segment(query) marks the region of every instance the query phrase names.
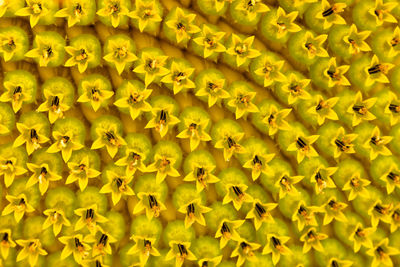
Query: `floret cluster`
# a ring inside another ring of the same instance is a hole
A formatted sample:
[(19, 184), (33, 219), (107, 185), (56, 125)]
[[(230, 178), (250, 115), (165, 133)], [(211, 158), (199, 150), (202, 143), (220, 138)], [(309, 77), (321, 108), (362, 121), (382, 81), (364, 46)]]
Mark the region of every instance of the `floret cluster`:
[(0, 0), (0, 267), (29, 266), (96, 266), (199, 266), (247, 266), (400, 266), (400, 0), (66, 0)]

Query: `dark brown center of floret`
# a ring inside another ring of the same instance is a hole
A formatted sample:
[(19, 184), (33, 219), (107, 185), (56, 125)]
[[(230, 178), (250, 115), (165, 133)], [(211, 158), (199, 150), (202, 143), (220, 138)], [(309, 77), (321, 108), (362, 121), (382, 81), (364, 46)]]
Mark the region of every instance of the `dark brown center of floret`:
[(178, 245), (178, 249), (181, 257), (184, 258), (188, 256), (188, 252), (184, 245), (182, 244), (178, 244), (177, 247)]
[(258, 169), (262, 169), (261, 168), (263, 164), (262, 162), (257, 155), (255, 155), (252, 161), (252, 162), (254, 166), (254, 168)]
[(255, 205), (255, 209), (257, 213), (260, 218), (266, 217), (267, 214), (265, 209), (264, 208), (260, 203), (256, 203)]
[(395, 183), (398, 184), (396, 183), (400, 183), (400, 175), (393, 172), (388, 172), (390, 173), (386, 176)]
[(228, 225), (226, 225), (228, 224), (224, 222), (222, 225), (220, 230), (222, 234), (226, 239), (230, 239), (231, 235), (231, 232)]
[(232, 189), (237, 197), (240, 199), (242, 199), (244, 196), (244, 194), (242, 190), (237, 186), (232, 186)]
[(78, 2), (75, 6), (74, 11), (75, 16), (80, 16), (82, 13), (82, 7)]
[(393, 112), (394, 113), (400, 113), (400, 106), (395, 104), (390, 104), (389, 106), (389, 110)]
[(14, 101), (18, 101), (20, 98), (22, 94), (22, 88), (21, 86), (17, 86), (14, 88), (13, 95), (13, 99)]
[(363, 105), (355, 105), (352, 107), (353, 111), (354, 111), (360, 115), (364, 115), (368, 112), (367, 108)]
[(194, 216), (195, 212), (195, 207), (193, 203), (192, 203), (188, 205), (187, 208), (187, 215), (190, 217)]
[(94, 210), (92, 209), (88, 209), (87, 208), (86, 213), (85, 219), (89, 222), (91, 222), (93, 220), (94, 216)]
[(80, 49), (79, 53), (76, 57), (76, 60), (79, 61), (83, 61), (87, 59), (88, 57), (88, 55), (85, 49)]
[(350, 145), (345, 143), (343, 140), (336, 139), (335, 142), (336, 146), (342, 151), (344, 152), (350, 149)]
[(102, 234), (99, 240), (98, 245), (99, 246), (103, 247), (107, 245), (108, 237), (106, 234)]
[(148, 195), (148, 199), (150, 208), (154, 211), (154, 216), (157, 217), (159, 216), (160, 208), (158, 203), (156, 197), (155, 197), (152, 195)]

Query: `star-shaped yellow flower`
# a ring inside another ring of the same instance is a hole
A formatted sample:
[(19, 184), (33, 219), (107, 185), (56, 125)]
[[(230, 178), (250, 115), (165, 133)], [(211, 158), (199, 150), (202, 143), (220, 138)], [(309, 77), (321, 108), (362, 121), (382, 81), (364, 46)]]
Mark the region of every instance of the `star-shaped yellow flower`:
[(356, 254), (360, 249), (362, 245), (363, 246), (367, 248), (371, 248), (373, 247), (373, 243), (370, 236), (372, 234), (375, 232), (375, 229), (371, 227), (367, 228), (364, 228), (361, 223), (357, 223), (353, 229), (349, 236), (349, 242), (350, 240), (353, 244), (353, 249)]
[(201, 141), (205, 141), (206, 142), (211, 140), (211, 139), (210, 135), (205, 131), (206, 127), (210, 124), (210, 120), (209, 119), (197, 120), (190, 118), (186, 118), (185, 117), (184, 122), (186, 128), (175, 137), (179, 138), (183, 138), (184, 139), (189, 138), (190, 140), (190, 145), (191, 151), (195, 150), (197, 148)]
[(139, 64), (132, 71), (139, 74), (144, 74), (144, 80), (146, 88), (150, 84), (154, 81), (159, 81), (163, 77), (169, 73), (169, 69), (166, 68), (166, 63), (168, 59), (168, 56), (160, 55), (154, 55), (148, 52), (143, 51), (139, 60)]
[(107, 194), (107, 193), (111, 193), (112, 199), (113, 204), (116, 205), (120, 200), (122, 196), (133, 196), (134, 194), (133, 190), (132, 189), (129, 184), (130, 184), (133, 179), (134, 176), (121, 176), (111, 171), (107, 171), (108, 181), (108, 183), (104, 185), (103, 186), (100, 190), (100, 193)]
[(40, 105), (37, 109), (38, 112), (47, 112), (48, 110), (48, 115), (50, 123), (54, 123), (56, 120), (64, 117), (64, 112), (70, 109), (70, 108), (71, 107), (64, 103), (64, 95), (61, 93), (56, 93), (58, 94), (53, 93), (48, 90), (44, 90), (44, 96), (46, 100), (45, 102)]
[(84, 147), (84, 145), (78, 142), (77, 141), (72, 131), (68, 131), (64, 133), (62, 133), (58, 131), (53, 131), (53, 136), (56, 141), (56, 142), (51, 145), (47, 150), (48, 153), (56, 153), (60, 151), (65, 162), (67, 163), (71, 156), (73, 150), (78, 150)]
[(282, 60), (275, 60), (271, 57), (267, 55), (265, 55), (262, 60), (262, 67), (259, 68), (254, 71), (255, 74), (259, 76), (264, 77), (264, 87), (266, 87), (270, 86), (276, 82), (282, 82), (286, 81), (286, 77), (281, 71), (286, 61)]
[(235, 152), (236, 153), (245, 153), (245, 148), (244, 150), (243, 146), (238, 143), (244, 136), (244, 133), (237, 133), (232, 135), (223, 137), (215, 143), (215, 148), (222, 149), (223, 149), (224, 157), (225, 161), (229, 161)]
[(392, 37), (392, 39), (387, 41), (387, 45), (389, 48), (388, 56), (390, 57), (394, 57), (398, 55), (400, 51), (400, 29), (397, 25), (396, 28), (394, 30)]
[(39, 184), (39, 188), (41, 195), (45, 194), (49, 186), (49, 181), (54, 181), (61, 180), (62, 176), (54, 172), (53, 173), (52, 167), (45, 163), (40, 164), (40, 165), (32, 163), (27, 163), (27, 166), (30, 171), (33, 172), (32, 176), (27, 180), (26, 186), (27, 188), (32, 186), (38, 183)]
[(8, 257), (10, 248), (12, 248), (16, 247), (16, 243), (14, 241), (12, 237), (12, 233), (11, 229), (5, 228), (1, 229), (0, 230), (0, 239), (1, 237), (0, 247), (1, 257), (2, 255), (3, 259), (7, 259)]
[(274, 185), (277, 188), (279, 188), (279, 199), (280, 199), (284, 198), (287, 194), (293, 196), (298, 194), (298, 192), (295, 186), (293, 185), (301, 181), (304, 177), (305, 176), (291, 176), (287, 173), (284, 173), (281, 178), (276, 181)]
[(338, 117), (336, 113), (333, 109), (339, 99), (339, 97), (333, 97), (325, 100), (322, 95), (318, 95), (314, 97), (316, 104), (317, 105), (314, 105), (307, 110), (308, 113), (312, 114), (317, 117), (317, 121), (319, 125), (322, 125), (325, 121), (325, 119), (336, 120), (338, 120)]
[(25, 7), (15, 12), (16, 17), (17, 16), (29, 16), (30, 18), (30, 24), (31, 28), (32, 28), (37, 25), (37, 24), (42, 17), (47, 17), (50, 10), (47, 8), (47, 4), (45, 4), (45, 1), (41, 0), (26, 0), (27, 7)]
[(310, 79), (303, 79), (297, 75), (293, 74), (295, 73), (290, 73), (290, 74), (287, 80), (282, 83), (282, 91), (286, 93), (288, 95), (288, 99), (287, 100), (289, 105), (291, 105), (295, 103), (300, 99), (305, 100), (311, 99), (311, 95), (308, 93), (307, 88), (308, 88), (311, 81)]
[(275, 209), (278, 205), (277, 203), (263, 203), (259, 200), (258, 199), (254, 199), (253, 201), (253, 205), (250, 211), (246, 214), (246, 219), (253, 219), (253, 222), (256, 230), (258, 230), (261, 226), (263, 222), (273, 222), (274, 220), (271, 214), (270, 213), (271, 210)]
[(322, 20), (323, 20), (323, 28), (325, 29), (329, 29), (332, 25), (337, 24), (346, 24), (346, 20), (342, 17), (340, 15), (344, 10), (347, 6), (345, 3), (335, 3), (331, 5), (327, 0), (322, 0), (321, 2), (321, 6), (322, 12), (317, 13), (316, 18)]
[(351, 267), (354, 263), (353, 261), (349, 260), (342, 260), (334, 257), (329, 260), (329, 264), (326, 266), (336, 266), (347, 267)]
[(127, 90), (126, 95), (120, 98), (114, 102), (114, 105), (120, 108), (127, 109), (133, 121), (145, 112), (150, 112), (152, 108), (150, 104), (146, 101), (151, 94), (153, 90), (149, 89), (140, 88), (134, 85), (130, 82), (128, 82)]
[(164, 137), (167, 133), (170, 127), (172, 127), (180, 122), (180, 121), (177, 117), (172, 114), (172, 111), (173, 107), (171, 106), (167, 106), (163, 108), (152, 108), (151, 112), (153, 117), (150, 120), (145, 127), (146, 128), (155, 128), (156, 131), (160, 133), (161, 137)]
[(38, 124), (30, 127), (22, 123), (17, 123), (16, 125), (18, 130), (20, 134), (15, 140), (13, 144), (14, 148), (23, 145), (25, 142), (26, 146), (26, 150), (28, 154), (29, 155), (33, 153), (33, 152), (41, 147), (41, 144), (45, 143), (49, 141), (49, 138), (42, 134), (42, 126)]
[(141, 266), (145, 266), (150, 256), (150, 255), (159, 257), (160, 255), (159, 251), (153, 246), (156, 242), (156, 238), (155, 238), (134, 235), (130, 238), (135, 241), (135, 245), (133, 246), (128, 250), (127, 254), (135, 255), (139, 255), (140, 263)]
[(9, 203), (3, 210), (1, 215), (3, 216), (12, 213), (14, 213), (14, 217), (16, 222), (18, 223), (22, 218), (24, 216), (25, 212), (29, 213), (34, 211), (35, 209), (29, 204), (27, 199), (25, 195), (21, 194), (17, 196), (7, 195), (5, 197)]
[(263, 154), (261, 153), (253, 152), (253, 155), (251, 155), (249, 160), (244, 163), (243, 166), (245, 168), (251, 169), (252, 173), (252, 178), (254, 182), (257, 178), (258, 179), (262, 172), (263, 173), (273, 173), (273, 169), (268, 165), (268, 161), (269, 162), (274, 158), (275, 154), (271, 153), (272, 154)]
[(90, 157), (86, 156), (79, 162), (69, 162), (67, 163), (69, 170), (70, 168), (70, 173), (67, 178), (65, 183), (70, 184), (76, 181), (78, 181), (79, 186), (81, 191), (83, 191), (86, 187), (88, 183), (88, 179), (90, 178), (94, 178), (100, 175), (99, 171), (92, 168), (91, 167), (89, 162), (89, 158)]
[(348, 206), (346, 203), (342, 202), (338, 202), (334, 196), (329, 198), (327, 202), (322, 206), (322, 210), (325, 214), (323, 221), (323, 225), (326, 225), (332, 222), (333, 218), (334, 219), (341, 222), (347, 222), (347, 219), (343, 212), (343, 208), (344, 209)]
[(40, 255), (44, 256), (48, 254), (42, 247), (42, 245), (39, 239), (29, 239), (25, 240), (19, 239), (21, 240), (16, 240), (16, 242), (19, 246), (23, 247), (21, 251), (17, 254), (16, 262), (19, 262), (27, 258), (30, 265), (31, 266), (36, 266), (39, 256)]
[(316, 227), (311, 227), (305, 234), (301, 236), (300, 241), (304, 242), (303, 247), (303, 254), (307, 253), (311, 248), (313, 248), (317, 251), (322, 252), (324, 252), (324, 249), (320, 241), (328, 238), (328, 235), (321, 233), (317, 232), (315, 228)]
[(124, 139), (117, 133), (117, 126), (110, 124), (107, 128), (99, 127), (96, 131), (97, 135), (97, 139), (92, 143), (91, 149), (99, 149), (104, 147), (105, 146), (110, 156), (111, 156), (113, 159), (116, 154), (121, 146), (126, 145), (126, 143)]
[(27, 171), (24, 167), (20, 166), (20, 165), (17, 158), (12, 156), (6, 158), (2, 156), (0, 156), (0, 176), (4, 175), (4, 183), (7, 188), (13, 183), (15, 177), (26, 173)]
[(225, 79), (217, 79), (215, 80), (211, 80), (204, 84), (204, 86), (200, 88), (199, 87), (197, 93), (196, 91), (196, 96), (201, 96), (199, 97), (207, 96), (208, 98), (208, 107), (212, 107), (219, 99), (225, 99), (230, 97), (230, 94), (224, 89), (225, 85), (226, 84)]
[(178, 212), (185, 214), (186, 214), (185, 219), (185, 227), (187, 228), (191, 227), (193, 223), (197, 222), (201, 225), (206, 226), (206, 223), (203, 214), (211, 211), (212, 209), (207, 207), (202, 204), (200, 198), (198, 198), (194, 200), (181, 206), (178, 210)]
[(123, 1), (121, 0), (106, 0), (105, 3), (104, 7), (98, 10), (96, 14), (101, 17), (110, 18), (111, 22), (111, 24), (115, 29), (119, 26), (121, 18), (128, 15), (129, 11), (129, 9), (125, 6)]
[(155, 192), (140, 192), (136, 194), (139, 199), (139, 201), (134, 208), (133, 213), (134, 214), (138, 214), (144, 210), (145, 208), (146, 215), (148, 219), (152, 219), (154, 217), (159, 217), (161, 211), (165, 210), (167, 209), (165, 205), (160, 200), (160, 198), (159, 193)]
[(317, 157), (318, 155), (317, 151), (313, 148), (312, 144), (319, 138), (319, 135), (312, 135), (307, 137), (305, 136), (297, 136), (294, 142), (289, 145), (287, 149), (287, 151), (297, 151), (297, 162), (300, 163), (304, 158), (305, 157), (309, 158), (313, 157)]
[(393, 207), (393, 204), (382, 204), (382, 201), (378, 199), (375, 202), (368, 211), (368, 214), (371, 218), (371, 223), (372, 227), (377, 227), (380, 221), (390, 224), (391, 220), (391, 215)]
[(347, 134), (345, 133), (345, 129), (341, 126), (337, 131), (336, 136), (331, 140), (331, 144), (335, 149), (334, 154), (334, 158), (338, 158), (340, 157), (342, 153), (350, 154), (355, 153), (353, 141), (358, 137), (358, 134)]
[(353, 118), (352, 121), (352, 125), (353, 127), (358, 125), (359, 124), (364, 120), (369, 121), (376, 119), (375, 115), (374, 115), (368, 110), (376, 103), (377, 99), (378, 98), (371, 98), (364, 100), (360, 91), (358, 91), (352, 104), (348, 107), (347, 112), (348, 113), (352, 114)]
[(366, 77), (365, 85), (368, 86), (372, 86), (375, 82), (382, 83), (390, 83), (389, 79), (387, 77), (388, 72), (392, 69), (395, 65), (394, 65), (390, 63), (382, 63), (376, 55), (373, 55), (373, 56), (370, 63), (364, 70), (365, 73), (367, 78)]
[(242, 1), (242, 4), (236, 5), (235, 9), (241, 11), (245, 13), (249, 20), (253, 20), (257, 15), (259, 13), (264, 13), (270, 11), (270, 8), (260, 0), (252, 0), (248, 1)]
[(315, 214), (321, 210), (317, 207), (311, 206), (307, 206), (303, 200), (302, 200), (298, 203), (297, 207), (292, 216), (292, 221), (295, 222), (297, 221), (297, 227), (299, 231), (303, 230), (305, 226), (318, 226), (318, 223), (316, 219)]
[(226, 3), (230, 3), (233, 1), (231, 0), (212, 0), (210, 1), (210, 5), (211, 5), (213, 9), (215, 9), (216, 12), (220, 12), (225, 6)]
[(97, 204), (94, 204), (86, 208), (79, 208), (74, 211), (75, 214), (79, 216), (78, 220), (75, 224), (74, 231), (78, 231), (82, 229), (86, 226), (88, 230), (92, 233), (96, 232), (97, 230), (98, 223), (104, 223), (108, 221), (109, 220), (105, 217), (99, 214), (97, 206)]
[(195, 88), (195, 86), (194, 82), (190, 78), (194, 72), (196, 68), (187, 68), (187, 66), (179, 63), (175, 61), (172, 61), (169, 74), (165, 75), (161, 80), (161, 82), (165, 83), (168, 85), (172, 86), (172, 87), (174, 94), (176, 94), (183, 90), (186, 91), (184, 90)]
[(393, 153), (385, 146), (394, 138), (391, 136), (381, 136), (380, 129), (376, 126), (375, 126), (369, 139), (365, 142), (364, 146), (370, 153), (370, 159), (373, 160), (379, 155), (389, 156)]
[(217, 229), (218, 229), (215, 235), (215, 238), (220, 238), (220, 247), (221, 249), (225, 247), (229, 240), (239, 241), (240, 237), (240, 236), (235, 229), (236, 229), (242, 225), (245, 221), (246, 220), (233, 220), (235, 221), (227, 220), (222, 220), (219, 225)]
[(29, 51), (25, 54), (25, 57), (33, 58), (34, 59), (38, 59), (40, 68), (41, 67), (46, 67), (52, 59), (56, 58), (56, 60), (59, 56), (58, 53), (60, 47), (59, 43), (55, 42), (47, 37), (42, 37), (44, 36), (37, 35), (34, 40), (36, 47)]
[(91, 51), (84, 47), (78, 47), (78, 48), (70, 46), (66, 46), (65, 49), (67, 53), (71, 56), (65, 63), (64, 66), (66, 67), (70, 67), (77, 66), (80, 73), (83, 73), (87, 69), (89, 61), (91, 61), (94, 56), (95, 51)]
[(323, 48), (323, 44), (326, 40), (328, 36), (326, 34), (316, 35), (309, 31), (308, 30), (305, 34), (304, 39), (304, 46), (301, 48), (305, 50), (307, 54), (309, 59), (313, 59), (315, 57), (329, 57), (329, 55), (327, 51)]
[(176, 161), (175, 157), (174, 156), (158, 154), (158, 153), (154, 155), (154, 162), (147, 167), (147, 171), (150, 172), (157, 172), (156, 177), (156, 183), (159, 184), (168, 176), (175, 177), (179, 177), (180, 173), (175, 169), (174, 165)]
[(212, 173), (216, 166), (214, 165), (201, 164), (197, 163), (194, 162), (191, 167), (192, 171), (187, 174), (184, 178), (183, 181), (196, 181), (196, 188), (198, 193), (199, 193), (203, 190), (208, 188), (208, 184), (212, 183), (216, 183), (220, 181), (221, 180)]
[(387, 191), (388, 194), (392, 194), (396, 187), (399, 188), (400, 188), (400, 172), (396, 165), (394, 163), (390, 165), (387, 172), (380, 177), (380, 180), (385, 182)]
[(372, 267), (385, 266), (393, 266), (393, 263), (391, 258), (389, 257), (391, 256), (400, 254), (400, 253), (399, 249), (395, 247), (389, 246), (389, 238), (385, 238), (382, 240), (372, 248), (367, 251), (366, 254), (373, 257), (373, 259), (371, 265)]
[(232, 33), (231, 38), (231, 44), (229, 48), (227, 48), (226, 52), (227, 54), (235, 57), (236, 61), (236, 66), (239, 67), (243, 65), (246, 61), (257, 57), (261, 55), (261, 54), (258, 50), (253, 48), (253, 44), (255, 37), (256, 36), (252, 36), (246, 37), (245, 35), (242, 39), (239, 35)]
[(26, 88), (26, 86), (22, 83), (18, 81), (6, 81), (8, 82), (4, 82), (4, 87), (5, 91), (0, 97), (0, 101), (3, 102), (11, 102), (12, 107), (14, 112), (17, 113), (21, 108), (23, 103), (26, 102), (30, 101), (32, 97), (36, 97), (32, 95), (33, 93), (31, 88)]
[[(10, 6), (13, 6), (11, 5), (15, 3), (11, 0), (2, 0), (1, 4), (0, 5), (0, 17), (3, 17), (7, 11), (11, 11), (10, 10)], [(9, 10), (7, 10), (8, 8)]]
[(272, 261), (275, 266), (279, 261), (281, 256), (282, 255), (289, 255), (292, 253), (290, 249), (285, 245), (290, 239), (290, 237), (285, 236), (281, 236), (274, 234), (268, 234), (267, 237), (267, 243), (264, 248), (262, 252), (262, 254), (272, 254)]
[(115, 164), (118, 166), (126, 166), (126, 170), (125, 172), (126, 176), (132, 176), (135, 174), (136, 170), (140, 170), (142, 173), (147, 172), (147, 168), (144, 163), (143, 163), (146, 158), (146, 155), (138, 148), (127, 148), (125, 152), (125, 155), (116, 161)]
[(353, 173), (349, 179), (345, 184), (342, 189), (344, 191), (350, 191), (348, 197), (348, 201), (352, 201), (353, 200), (360, 195), (364, 196), (368, 196), (368, 192), (365, 187), (371, 183), (370, 181), (366, 179), (360, 178), (360, 174), (358, 172), (354, 173)]
[(339, 168), (335, 167), (323, 167), (321, 164), (315, 171), (311, 176), (310, 179), (311, 184), (315, 184), (315, 191), (317, 195), (324, 192), (322, 191), (327, 188), (335, 188), (336, 186), (333, 181), (331, 177), (337, 170)]
[(366, 52), (371, 51), (371, 49), (367, 42), (365, 41), (369, 36), (371, 33), (371, 31), (366, 31), (358, 32), (357, 28), (355, 24), (352, 24), (350, 27), (349, 33), (343, 37), (343, 41), (348, 45), (348, 49), (350, 54), (357, 54), (361, 52)]
[(394, 233), (400, 226), (400, 206), (398, 203), (398, 205), (394, 207), (391, 215), (390, 230), (391, 233)]
[(90, 102), (91, 106), (92, 106), (94, 111), (96, 112), (100, 107), (103, 101), (107, 101), (106, 100), (111, 98), (114, 94), (115, 93), (111, 90), (106, 90), (102, 80), (101, 79), (97, 79), (93, 82), (85, 81), (83, 81), (81, 85), (83, 90), (83, 94), (78, 97), (77, 102), (83, 103)]
[(101, 227), (97, 226), (97, 231), (94, 232), (87, 236), (86, 236), (84, 240), (88, 243), (93, 243), (92, 252), (92, 257), (108, 255), (112, 255), (112, 250), (111, 243), (113, 243), (117, 242), (117, 239), (112, 236), (112, 235), (101, 228)]
[[(13, 36), (11, 36), (6, 33), (0, 33), (0, 54), (2, 54), (4, 61), (7, 62), (11, 60), (15, 54), (20, 48), (20, 45), (18, 45), (21, 40), (18, 39)], [(0, 16), (2, 11), (2, 7), (4, 7), (4, 3), (3, 6), (0, 6)]]
[(82, 1), (69, 1), (66, 3), (66, 7), (59, 10), (55, 13), (55, 17), (66, 18), (68, 18), (67, 23), (68, 21), (68, 27), (72, 27), (76, 24), (80, 22), (83, 15), (84, 16), (88, 14), (87, 9), (92, 7), (91, 4), (86, 3), (84, 0), (80, 0)]
[(196, 257), (189, 249), (192, 243), (188, 242), (170, 241), (169, 244), (170, 249), (165, 257), (165, 261), (169, 261), (170, 260), (175, 259), (175, 267), (181, 267), (185, 261), (186, 260), (193, 261), (198, 259)]
[(231, 258), (238, 257), (236, 264), (236, 266), (240, 266), (244, 264), (246, 260), (251, 261), (255, 261), (255, 257), (254, 252), (255, 251), (261, 247), (261, 245), (256, 243), (250, 242), (243, 238), (240, 238), (237, 243), (236, 247), (233, 251), (230, 256)]
[(165, 24), (167, 27), (175, 32), (175, 37), (178, 44), (185, 40), (186, 40), (190, 39), (192, 34), (202, 31), (201, 30), (198, 26), (197, 27), (195, 22), (196, 16), (196, 14), (188, 12), (183, 9), (179, 7), (177, 7), (174, 13), (172, 18), (165, 22)]
[(74, 258), (75, 261), (79, 264), (81, 264), (85, 258), (86, 259), (89, 255), (89, 251), (91, 250), (91, 246), (86, 243), (82, 234), (74, 234), (76, 235), (67, 236), (63, 236), (59, 238), (59, 240), (64, 246), (64, 247), (61, 253), (61, 259), (63, 260), (70, 256), (72, 254)]
[(395, 93), (394, 93), (390, 91), (389, 94), (390, 94), (390, 98), (388, 102), (387, 100), (387, 105), (385, 106), (384, 113), (389, 115), (390, 117), (390, 121), (391, 127), (399, 122), (400, 122), (400, 101)]
[(202, 47), (203, 47), (203, 55), (204, 59), (209, 57), (215, 53), (220, 53), (225, 52), (226, 48), (225, 47), (222, 43), (224, 41), (223, 38), (224, 37), (226, 33), (221, 31), (221, 32), (215, 30), (205, 24), (202, 24), (201, 29), (199, 36), (193, 39), (193, 42)]
[(342, 85), (343, 86), (349, 86), (351, 85), (347, 78), (344, 75), (348, 70), (351, 67), (348, 65), (343, 65), (338, 67), (336, 62), (336, 58), (334, 57), (329, 60), (328, 66), (325, 72), (324, 71), (324, 75), (328, 80), (328, 86), (331, 87)]
[(223, 256), (221, 255), (211, 258), (212, 257), (206, 257), (199, 259), (198, 258), (198, 262), (199, 266), (210, 266), (212, 267), (217, 266), (221, 263)]
[(143, 32), (149, 24), (153, 23), (157, 23), (162, 21), (161, 15), (157, 13), (156, 6), (156, 1), (154, 1), (136, 0), (134, 5), (135, 7), (136, 8), (127, 15), (137, 21), (140, 32)]
[(271, 136), (275, 134), (280, 130), (290, 130), (291, 128), (287, 121), (285, 119), (289, 114), (291, 111), (291, 109), (282, 109), (278, 110), (278, 109), (275, 105), (271, 105), (269, 111), (264, 117), (262, 121), (264, 124), (268, 125), (268, 134)]
[(236, 119), (238, 119), (242, 117), (247, 113), (252, 113), (259, 112), (259, 110), (257, 106), (252, 102), (256, 95), (256, 92), (250, 92), (252, 91), (245, 92), (241, 92), (237, 91), (232, 93), (231, 99), (230, 99), (227, 104), (231, 107), (236, 109), (235, 110)]
[(253, 199), (250, 195), (245, 192), (247, 190), (248, 186), (244, 184), (240, 184), (236, 185), (232, 184), (227, 184), (226, 187), (226, 193), (223, 199), (223, 204), (227, 204), (231, 202), (232, 202), (236, 210), (239, 210), (244, 202), (251, 202), (254, 200)]
[(375, 6), (368, 11), (371, 16), (375, 17), (376, 23), (377, 26), (381, 26), (384, 22), (393, 23), (397, 23), (397, 19), (391, 14), (391, 11), (399, 4), (395, 2), (387, 2), (383, 3), (383, 0), (375, 0)]
[(43, 212), (47, 217), (42, 226), (43, 230), (48, 228), (53, 225), (53, 232), (56, 237), (61, 231), (63, 226), (67, 226), (67, 227), (71, 226), (71, 222), (66, 217), (64, 211), (60, 208), (51, 208), (53, 209), (48, 209)]
[(271, 22), (274, 27), (276, 27), (277, 36), (279, 39), (286, 35), (288, 33), (292, 33), (300, 31), (301, 29), (298, 25), (294, 23), (298, 15), (298, 11), (294, 11), (287, 14), (283, 8), (279, 7), (277, 8), (276, 14), (274, 18)]
[(131, 43), (129, 40), (125, 40), (120, 38), (116, 40), (109, 40), (108, 44), (110, 51), (111, 52), (107, 54), (103, 57), (105, 61), (106, 61), (113, 64), (117, 70), (118, 74), (120, 74), (123, 72), (127, 65), (137, 60), (137, 56), (130, 50), (132, 50)]

